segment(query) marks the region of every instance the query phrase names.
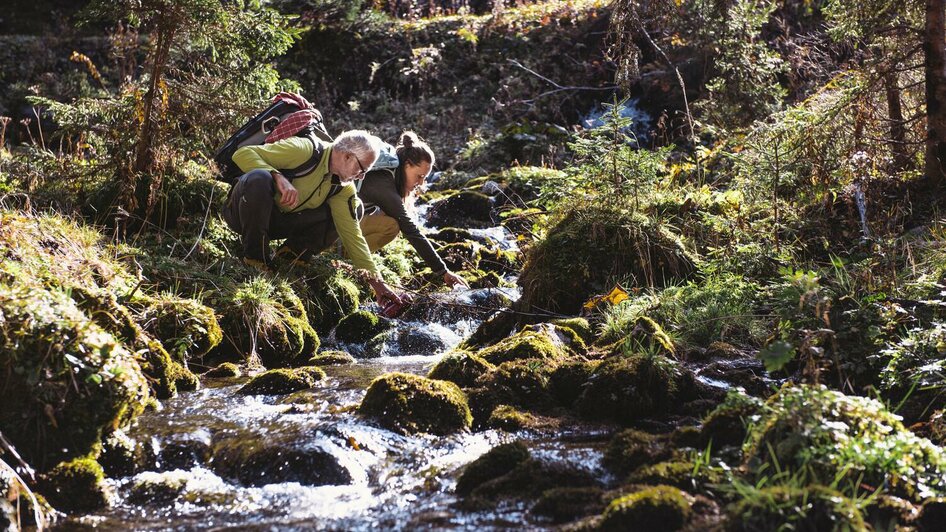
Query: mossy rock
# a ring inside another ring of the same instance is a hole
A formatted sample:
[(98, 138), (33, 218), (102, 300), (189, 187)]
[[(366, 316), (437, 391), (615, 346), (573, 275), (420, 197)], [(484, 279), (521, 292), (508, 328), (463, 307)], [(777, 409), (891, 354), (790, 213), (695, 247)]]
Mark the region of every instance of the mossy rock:
[(590, 486), (592, 487), (563, 487), (546, 490), (531, 509), (531, 513), (550, 518), (553, 523), (557, 524), (572, 521), (582, 517), (603, 512), (607, 503), (603, 500), (605, 492), (601, 487)]
[(237, 378), (243, 375), (242, 371), (239, 365), (231, 362), (224, 362), (204, 373), (203, 376), (214, 378)]
[(128, 498), (129, 502), (140, 505), (145, 504), (163, 505), (174, 501), (185, 489), (189, 479), (192, 475), (188, 472), (180, 470), (161, 472), (145, 472), (136, 476), (132, 484)]
[(517, 273), (521, 266), (521, 258), (519, 253), (509, 250), (503, 250), (499, 248), (482, 248), (478, 251), (477, 268), (485, 272), (497, 274), (501, 276)]
[(475, 240), (475, 238), (471, 232), (465, 229), (446, 227), (448, 228), (443, 228), (427, 235), (428, 239), (448, 244), (453, 243), (470, 242)]
[(540, 323), (538, 324), (531, 324), (522, 328), (520, 332), (533, 332), (546, 335), (557, 343), (561, 343), (565, 347), (568, 354), (586, 355), (588, 349), (586, 343), (579, 334), (569, 327), (564, 327), (549, 323)]
[(427, 378), (449, 381), (463, 387), (473, 386), (477, 378), (491, 370), (494, 366), (477, 355), (463, 350), (456, 350), (444, 355), (431, 370), (428, 374)]
[(147, 381), (134, 353), (121, 341), (92, 321), (64, 291), (10, 286), (0, 281), (0, 387), (0, 432), (7, 436), (27, 461), (41, 471), (61, 461), (91, 453), (105, 434), (117, 427), (125, 426), (142, 411), (150, 395)]
[(307, 314), (302, 301), (286, 281), (270, 279), (260, 275), (241, 283), (226, 286), (214, 296), (214, 306), (221, 312), (220, 325), (228, 332), (227, 340), (212, 351), (210, 356), (225, 356), (234, 349), (249, 360), (254, 354), (258, 356), (263, 365), (269, 368), (291, 367), (303, 363), (315, 353), (320, 345), (320, 340), (316, 332), (309, 323)]
[(518, 333), (491, 346), (480, 350), (477, 355), (491, 364), (498, 365), (505, 362), (529, 359), (547, 360), (553, 363), (562, 362), (567, 356), (566, 347), (560, 338), (546, 331), (527, 330)]
[(360, 414), (374, 420), (384, 427), (402, 433), (411, 433), (424, 432), (443, 435), (470, 428), (472, 419), (465, 394), (454, 383), (403, 373), (390, 373), (379, 377), (371, 383), (358, 409)]
[(280, 395), (286, 394), (310, 388), (317, 382), (325, 378), (325, 374), (321, 369), (314, 367), (306, 367), (293, 369), (276, 369), (267, 371), (255, 376), (241, 388), (238, 393), (246, 395), (255, 394)]
[(594, 330), (586, 318), (578, 317), (572, 318), (564, 318), (550, 321), (552, 324), (562, 328), (568, 328), (575, 332), (585, 343), (591, 345), (594, 341), (596, 336)]
[(887, 487), (887, 493), (919, 503), (929, 492), (946, 493), (946, 452), (941, 448), (907, 430), (896, 415), (890, 413), (881, 402), (863, 397), (850, 396), (815, 385), (785, 385), (766, 402), (760, 419), (753, 424), (743, 448), (746, 464), (754, 472), (764, 464), (776, 461), (780, 470), (794, 471), (804, 467), (813, 482), (824, 484), (836, 482), (857, 482)]
[(305, 294), (306, 310), (312, 324), (320, 334), (326, 334), (334, 328), (342, 318), (357, 310), (361, 302), (361, 294), (357, 285), (331, 264), (330, 260), (322, 256), (316, 256), (302, 271), (306, 289)]
[(518, 431), (527, 428), (538, 426), (538, 420), (530, 413), (517, 410), (516, 408), (508, 405), (498, 405), (492, 412), (487, 420), (486, 425), (490, 428), (512, 432)]
[(671, 338), (657, 322), (646, 316), (638, 316), (634, 321), (625, 337), (618, 342), (621, 351), (628, 353), (658, 353), (666, 357), (676, 358), (676, 349)]
[(530, 458), (530, 452), (523, 442), (518, 441), (510, 443), (498, 445), (465, 467), (457, 481), (456, 494), (463, 496), (470, 494), (476, 487), (488, 481), (499, 477), (507, 473), (523, 462)]
[(107, 476), (111, 478), (118, 478), (133, 475), (144, 469), (153, 465), (155, 461), (155, 449), (150, 439), (139, 441), (134, 440), (122, 431), (116, 430), (110, 434), (102, 443), (102, 450), (98, 460)]
[(470, 494), (464, 505), (468, 508), (484, 508), (495, 507), (495, 502), (503, 499), (524, 500), (536, 499), (545, 491), (561, 486), (580, 487), (599, 486), (597, 479), (587, 470), (566, 462), (538, 460), (532, 457), (520, 463), (500, 476), (484, 482), (477, 486)]
[(603, 458), (603, 465), (613, 472), (619, 475), (626, 475), (642, 466), (668, 459), (672, 453), (665, 439), (655, 435), (632, 429), (627, 429), (615, 435), (609, 443)]
[(359, 310), (344, 317), (338, 324), (335, 329), (335, 337), (340, 341), (348, 343), (364, 343), (376, 336), (390, 329), (393, 325), (389, 320), (381, 318), (377, 314), (364, 310)]
[(818, 485), (808, 485), (803, 488), (782, 486), (765, 487), (759, 490), (752, 497), (748, 497), (727, 507), (727, 521), (726, 530), (734, 532), (746, 532), (762, 530), (773, 530), (785, 527), (791, 527), (795, 530), (828, 531), (846, 531), (865, 532), (869, 530), (856, 503), (833, 489)]
[(586, 418), (611, 420), (623, 424), (629, 424), (644, 417), (659, 416), (682, 404), (692, 385), (692, 374), (673, 360), (659, 355), (646, 355), (639, 354), (628, 356), (613, 356), (601, 362), (590, 378), (576, 404), (579, 413)]
[(427, 224), (436, 227), (481, 228), (494, 224), (490, 214), (493, 207), (493, 199), (486, 195), (475, 191), (465, 190), (456, 193), (438, 202), (432, 206), (427, 216)]
[(481, 277), (484, 272), (480, 272), (478, 269), (479, 256), (478, 251), (478, 245), (472, 242), (463, 242), (459, 243), (449, 244), (437, 248), (438, 255), (441, 257), (448, 268), (453, 271), (470, 272), (472, 276), (470, 280)]
[(327, 351), (323, 351), (309, 359), (308, 365), (313, 366), (324, 366), (345, 365), (356, 364), (356, 359), (347, 352), (335, 350), (329, 350)]
[(309, 486), (336, 485), (347, 485), (352, 483), (351, 473), (332, 452), (317, 445), (310, 445), (305, 442), (289, 441), (282, 441), (278, 438), (260, 438), (253, 435), (222, 437), (212, 443), (213, 453), (212, 467), (215, 472), (226, 478), (234, 479), (244, 485), (251, 486), (295, 482)]
[(607, 507), (602, 515), (599, 530), (611, 532), (638, 530), (657, 530), (674, 531), (683, 528), (692, 515), (691, 505), (687, 494), (676, 488), (668, 486), (654, 486), (613, 500)]
[(633, 484), (668, 485), (687, 490), (694, 490), (709, 485), (722, 483), (725, 479), (723, 472), (718, 469), (706, 466), (696, 467), (693, 462), (684, 460), (671, 460), (641, 467), (636, 470), (628, 476), (627, 482)]
[(523, 300), (528, 306), (567, 314), (579, 314), (583, 303), (595, 295), (609, 292), (617, 280), (631, 278), (634, 285), (660, 287), (690, 278), (697, 273), (696, 262), (688, 253), (681, 242), (664, 227), (620, 209), (602, 204), (573, 209), (548, 231), (545, 239), (530, 248), (518, 282), (523, 289)]
[(581, 394), (586, 384), (593, 374), (599, 363), (598, 361), (569, 360), (555, 368), (550, 375), (550, 391), (558, 404), (567, 407), (572, 406)]
[(747, 427), (752, 418), (762, 413), (763, 404), (761, 400), (747, 395), (739, 390), (732, 390), (727, 393), (726, 400), (704, 418), (701, 430), (701, 436), (704, 443), (712, 443), (713, 448), (719, 448), (723, 446), (738, 446), (744, 442), (747, 432)]
[(135, 312), (136, 321), (142, 324), (145, 331), (161, 341), (165, 348), (177, 361), (182, 363), (195, 358), (201, 358), (222, 341), (223, 334), (213, 309), (194, 300), (165, 295), (140, 297), (133, 301), (131, 305)]
[(471, 407), (477, 426), (484, 424), (497, 406), (503, 404), (542, 411), (553, 407), (555, 403), (549, 389), (550, 375), (552, 370), (547, 361), (536, 359), (528, 359), (506, 362), (501, 364), (480, 377), (475, 383), (475, 387), (469, 390)]
[(90, 458), (77, 458), (70, 461), (61, 463), (43, 475), (40, 484), (40, 491), (55, 508), (68, 513), (89, 512), (108, 506), (109, 496), (104, 480), (104, 473), (101, 466), (94, 460)]

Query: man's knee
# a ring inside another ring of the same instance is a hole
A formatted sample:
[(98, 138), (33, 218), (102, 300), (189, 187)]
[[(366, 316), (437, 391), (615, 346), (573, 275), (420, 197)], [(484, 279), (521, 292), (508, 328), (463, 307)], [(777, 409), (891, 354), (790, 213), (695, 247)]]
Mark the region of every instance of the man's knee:
[(242, 194), (244, 197), (248, 196), (255, 197), (259, 196), (266, 197), (271, 200), (273, 192), (273, 181), (271, 173), (264, 169), (257, 169), (251, 171), (244, 175), (242, 186)]

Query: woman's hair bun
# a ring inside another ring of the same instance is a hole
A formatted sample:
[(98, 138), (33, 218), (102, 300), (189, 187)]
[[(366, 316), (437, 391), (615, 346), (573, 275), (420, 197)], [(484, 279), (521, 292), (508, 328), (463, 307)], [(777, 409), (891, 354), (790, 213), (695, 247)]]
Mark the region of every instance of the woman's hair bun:
[(406, 148), (412, 148), (414, 145), (417, 138), (415, 133), (409, 131), (403, 133), (400, 139), (399, 143)]

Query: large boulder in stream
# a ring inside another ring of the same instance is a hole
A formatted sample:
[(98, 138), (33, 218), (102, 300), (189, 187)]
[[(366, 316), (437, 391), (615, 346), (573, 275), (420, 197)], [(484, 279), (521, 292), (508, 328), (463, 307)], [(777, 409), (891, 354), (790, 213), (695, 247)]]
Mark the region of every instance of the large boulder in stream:
[(238, 393), (246, 395), (257, 394), (279, 395), (286, 394), (310, 388), (314, 386), (316, 382), (323, 380), (326, 376), (324, 370), (315, 366), (307, 366), (293, 369), (277, 369), (267, 371), (255, 376), (240, 389)]
[(242, 435), (219, 439), (213, 443), (213, 455), (211, 466), (214, 471), (224, 477), (234, 479), (245, 485), (252, 486), (291, 482), (314, 486), (329, 485), (349, 485), (353, 480), (350, 472), (328, 448), (300, 436), (300, 441), (275, 441), (271, 438), (264, 438), (254, 435)]
[(632, 214), (622, 209), (600, 205), (584, 205), (579, 209), (572, 210), (550, 229), (545, 239), (530, 248), (519, 281), (522, 291), (523, 302), (532, 308), (568, 314), (578, 314), (584, 302), (596, 294), (608, 293), (617, 281), (630, 278), (633, 286), (664, 286), (690, 278), (697, 273), (696, 262), (677, 237), (666, 228), (639, 215)]
[(481, 228), (495, 225), (490, 215), (493, 207), (493, 198), (477, 191), (465, 190), (456, 193), (434, 204), (429, 211), (427, 218), (427, 223), (436, 227)]
[(472, 418), (465, 394), (454, 383), (403, 373), (390, 373), (377, 378), (371, 384), (358, 410), (360, 414), (373, 420), (387, 429), (407, 434), (421, 432), (443, 435), (470, 428)]

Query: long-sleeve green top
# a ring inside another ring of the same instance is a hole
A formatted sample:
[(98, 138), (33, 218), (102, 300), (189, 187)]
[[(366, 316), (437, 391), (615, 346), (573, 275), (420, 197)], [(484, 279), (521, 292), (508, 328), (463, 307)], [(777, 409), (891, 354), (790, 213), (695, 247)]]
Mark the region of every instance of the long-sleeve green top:
[[(350, 183), (342, 187), (340, 191), (330, 197), (329, 193), (332, 188), (329, 162), (332, 150), (332, 144), (325, 144), (321, 160), (313, 171), (293, 179), (291, 184), (297, 189), (300, 204), (290, 208), (280, 204), (281, 193), (277, 190), (274, 195), (274, 201), (279, 209), (284, 212), (291, 212), (306, 209), (317, 208), (327, 201), (337, 231), (348, 254), (355, 266), (377, 275), (379, 271), (372, 257), (355, 215), (354, 208), (358, 201), (354, 184)], [(243, 146), (233, 154), (233, 160), (244, 173), (257, 169), (264, 169), (270, 171), (293, 169), (305, 164), (312, 156), (314, 147), (309, 139), (301, 137), (290, 137), (271, 144)]]

